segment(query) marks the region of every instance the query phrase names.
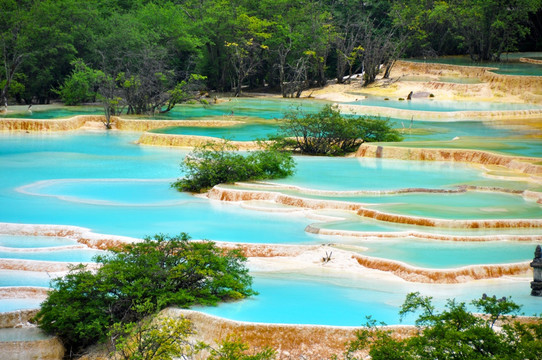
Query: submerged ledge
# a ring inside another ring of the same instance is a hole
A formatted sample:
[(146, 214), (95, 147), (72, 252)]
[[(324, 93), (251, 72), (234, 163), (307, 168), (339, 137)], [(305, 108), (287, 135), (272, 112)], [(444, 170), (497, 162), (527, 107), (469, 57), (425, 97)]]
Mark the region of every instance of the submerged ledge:
[(510, 120), (525, 119), (538, 119), (542, 117), (542, 109), (512, 110), (476, 111), (426, 111), (402, 109), (386, 107), (359, 105), (340, 104), (336, 104), (344, 114), (361, 115), (382, 116), (402, 119), (422, 121), (438, 121), (453, 122), (462, 121), (485, 120), (501, 120), (506, 119)]
[(204, 136), (190, 135), (164, 134), (145, 132), (140, 137), (137, 143), (141, 145), (163, 146), (170, 147), (178, 147), (191, 148), (209, 143), (222, 144), (227, 142), (240, 150), (256, 150), (261, 148), (257, 141), (228, 141), (220, 138)]
[[(434, 283), (459, 283), (482, 279), (496, 278), (508, 275), (526, 275), (530, 270), (528, 263), (473, 265), (449, 269), (432, 269), (417, 267), (398, 261), (361, 255), (329, 245), (285, 245), (215, 242), (220, 247), (228, 249), (240, 249), (250, 262), (259, 267), (259, 271), (271, 271), (284, 270), (285, 266), (292, 269), (319, 269), (323, 268), (333, 272), (343, 272), (362, 275), (372, 271), (381, 271), (380, 276), (390, 276), (411, 282)], [(43, 225), (32, 225), (4, 224), (0, 223), (0, 228), (11, 228), (10, 233), (16, 235), (32, 234), (41, 235), (59, 236), (67, 233), (80, 242), (88, 242), (90, 247), (116, 247), (129, 241), (138, 241), (140, 240), (113, 236), (107, 237), (103, 235), (90, 233), (84, 228)], [(11, 270), (54, 272), (64, 272), (68, 270), (70, 264), (57, 262), (11, 259), (1, 259), (0, 264), (0, 269)], [(10, 297), (15, 297), (19, 288), (25, 294), (27, 287), (10, 287), (3, 291), (11, 292)], [(327, 251), (333, 252), (333, 258), (329, 261), (321, 261)], [(88, 240), (93, 238), (101, 241)], [(92, 263), (88, 266), (98, 266)]]
[(454, 220), (432, 218), (406, 215), (385, 213), (380, 211), (362, 208), (356, 212), (359, 216), (392, 223), (422, 226), (455, 229), (461, 228), (472, 229), (492, 229), (525, 228), (542, 228), (542, 219), (510, 219), (464, 220), (452, 219)]
[(356, 157), (366, 157), (405, 160), (432, 161), (444, 161), (473, 163), (483, 165), (495, 165), (504, 167), (510, 170), (517, 171), (529, 175), (542, 176), (542, 166), (535, 163), (540, 162), (540, 158), (502, 155), (480, 150), (458, 149), (420, 148), (415, 148), (395, 146), (366, 144), (362, 144), (355, 154)]
[(383, 259), (360, 255), (351, 256), (363, 267), (389, 272), (409, 282), (428, 283), (442, 283), (451, 284), (467, 282), (475, 280), (498, 278), (505, 276), (511, 276), (526, 275), (530, 273), (530, 261), (518, 263), (491, 265), (472, 265), (451, 269), (430, 269), (415, 267), (399, 261)]
[[(474, 191), (502, 193), (520, 195), (527, 199), (535, 201), (542, 198), (542, 193), (526, 190), (521, 190), (492, 186), (464, 185), (460, 185), (453, 189), (423, 188), (402, 188), (390, 190), (327, 190), (306, 188), (294, 185), (286, 185), (263, 181), (248, 182), (236, 182), (233, 186), (246, 186), (252, 189), (297, 191), (301, 194), (329, 196), (362, 196), (366, 195), (373, 196), (381, 196), (420, 193), (437, 194), (458, 194), (465, 193), (470, 190)], [(221, 187), (225, 187), (225, 185), (218, 185)]]
[(505, 219), (471, 220), (443, 219), (386, 213), (375, 210), (365, 208), (365, 204), (334, 200), (327, 200), (311, 199), (282, 194), (282, 193), (257, 190), (248, 190), (225, 188), (219, 185), (212, 188), (207, 195), (209, 199), (233, 202), (260, 200), (272, 201), (283, 205), (314, 210), (328, 209), (335, 210), (353, 211), (359, 216), (392, 223), (431, 227), (435, 227), (452, 229), (465, 228), (471, 229), (536, 228), (542, 228), (542, 219)]
[(310, 224), (305, 229), (306, 232), (327, 236), (338, 236), (362, 238), (396, 238), (413, 237), (422, 239), (444, 241), (469, 242), (507, 241), (530, 242), (542, 241), (542, 234), (538, 235), (522, 235), (504, 234), (482, 235), (457, 235), (445, 234), (429, 233), (417, 231), (380, 232), (370, 232), (322, 228), (316, 224)]
[[(470, 282), (478, 280), (500, 278), (506, 276), (524, 276), (530, 274), (531, 270), (528, 261), (515, 263), (497, 264), (482, 264), (462, 266), (454, 268), (439, 269), (425, 268), (411, 265), (402, 261), (362, 255), (330, 245), (306, 246), (301, 245), (293, 246), (278, 246), (267, 244), (231, 244), (219, 243), (219, 247), (232, 248), (240, 248), (245, 256), (249, 257), (251, 261), (260, 266), (259, 271), (270, 271), (279, 270), (273, 263), (273, 259), (262, 261), (266, 258), (280, 257), (280, 270), (284, 270), (288, 265), (297, 270), (324, 269), (330, 272), (337, 272), (348, 273), (361, 276), (372, 270), (380, 271), (382, 275), (372, 275), (376, 276), (391, 275), (409, 282), (418, 283), (453, 284)], [(323, 261), (323, 256), (328, 253), (334, 253), (330, 261)]]
[[(0, 131), (35, 131), (39, 132), (56, 131), (69, 131), (81, 129), (105, 130), (105, 116), (101, 115), (77, 115), (70, 118), (50, 119), (1, 118), (0, 119)], [(220, 127), (230, 126), (244, 123), (243, 121), (233, 120), (220, 120), (210, 119), (188, 120), (163, 120), (141, 119), (129, 119), (113, 116), (111, 118), (112, 128), (123, 131), (132, 131), (141, 132), (159, 128), (174, 126), (181, 127), (183, 126)]]

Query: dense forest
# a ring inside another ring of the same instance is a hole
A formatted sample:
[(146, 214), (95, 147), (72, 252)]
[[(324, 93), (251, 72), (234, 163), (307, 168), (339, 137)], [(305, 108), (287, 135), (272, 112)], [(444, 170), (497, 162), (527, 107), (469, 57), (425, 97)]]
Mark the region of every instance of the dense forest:
[(129, 112), (138, 113), (167, 111), (177, 102), (186, 100), (190, 91), (202, 89), (233, 92), (236, 96), (249, 89), (281, 92), (284, 97), (299, 96), (301, 91), (312, 86), (323, 86), (328, 79), (337, 78), (338, 82), (347, 81), (352, 74), (364, 73), (362, 80), (365, 86), (373, 81), (379, 71), (388, 72), (397, 58), (418, 56), (431, 57), (467, 53), (474, 61), (498, 61), (506, 51), (542, 51), (542, 0), (257, 0), (0, 0), (0, 51), (2, 62), (0, 77), (0, 96), (2, 103), (47, 103), (58, 98), (69, 104), (99, 100), (108, 104), (112, 114), (118, 113), (120, 104)]

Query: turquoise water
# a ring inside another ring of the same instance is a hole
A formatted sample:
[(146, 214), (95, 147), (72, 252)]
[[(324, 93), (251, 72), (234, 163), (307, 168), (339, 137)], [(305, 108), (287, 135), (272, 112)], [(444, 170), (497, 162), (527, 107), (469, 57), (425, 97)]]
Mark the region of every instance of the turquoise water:
[[(282, 118), (287, 111), (300, 106), (307, 112), (315, 112), (323, 106), (324, 102), (309, 100), (291, 100), (250, 98), (248, 99), (235, 99), (211, 106), (195, 105), (180, 105), (171, 112), (157, 117), (163, 119), (184, 119), (209, 118), (229, 120), (232, 110), (235, 115), (257, 117), (268, 121), (220, 128), (192, 127), (175, 127), (153, 130), (162, 133), (181, 134), (217, 137), (240, 141), (247, 141), (265, 138), (270, 135), (275, 135), (279, 124), (272, 119)], [(479, 121), (443, 122), (419, 121), (411, 121), (403, 119), (389, 119), (394, 127), (401, 130), (405, 138), (404, 142), (415, 141), (450, 141), (457, 137), (464, 139), (472, 139), (482, 149), (523, 156), (542, 156), (542, 142), (531, 139), (525, 139), (521, 136), (528, 135), (530, 131), (505, 128), (496, 128)], [(506, 108), (532, 106), (519, 104), (485, 105), (478, 103), (461, 103), (455, 106), (453, 102), (445, 102), (441, 103), (435, 100), (415, 99), (408, 104), (395, 100), (385, 101), (381, 98), (370, 98), (377, 101), (376, 105), (407, 107), (419, 107), (423, 110), (445, 111), (450, 110), (466, 110), (470, 108), (477, 110), (485, 110), (484, 106), (500, 106)], [(81, 114), (101, 114), (101, 107), (65, 107), (37, 106), (32, 115), (33, 118), (50, 118), (70, 116)], [(422, 135), (412, 134), (412, 130), (423, 129), (429, 132)], [(20, 113), (13, 113), (6, 116), (14, 117), (27, 116), (24, 111)], [(439, 144), (427, 144), (426, 147), (437, 147)], [(480, 137), (480, 141), (475, 140)]]
[(322, 109), (325, 104), (330, 103), (325, 101), (318, 101), (307, 99), (290, 99), (286, 101), (280, 98), (229, 98), (224, 101), (217, 104), (207, 106), (197, 105), (187, 105), (177, 106), (170, 112), (152, 117), (158, 119), (190, 119), (202, 117), (223, 117), (224, 120), (229, 120), (231, 115), (256, 117), (266, 119), (270, 119), (283, 118), (285, 113), (297, 109), (301, 110), (308, 113), (315, 113)]
[[(474, 142), (479, 149), (521, 156), (542, 156), (542, 142), (537, 139), (529, 139), (519, 138), (519, 136), (528, 135), (530, 131), (504, 128), (496, 128), (479, 121), (444, 122), (410, 121), (402, 119), (389, 119), (394, 127), (400, 130), (404, 138), (405, 146), (410, 141), (438, 141), (438, 143), (424, 145), (430, 147), (455, 146), (454, 142), (447, 145), (441, 141), (450, 141), (457, 137)], [(208, 136), (238, 141), (250, 141), (267, 138), (276, 134), (278, 130), (278, 123), (271, 121), (265, 124), (259, 123), (242, 124), (229, 127), (210, 128), (206, 127), (171, 127), (153, 130), (152, 132), (170, 134)], [(418, 129), (423, 129), (429, 132), (420, 136), (414, 133)]]
[(194, 238), (205, 238), (215, 240), (247, 242), (273, 242), (312, 243), (318, 238), (302, 231), (311, 221), (300, 215), (268, 214), (246, 210), (232, 204), (210, 201), (170, 189), (169, 183), (181, 175), (179, 164), (187, 151), (137, 146), (131, 143), (138, 135), (121, 134), (115, 135), (109, 133), (102, 135), (83, 134), (77, 135), (49, 136), (31, 135), (0, 135), (0, 167), (5, 170), (0, 175), (0, 202), (5, 205), (0, 208), (0, 222), (74, 225), (92, 228), (96, 232), (139, 237), (162, 232), (175, 234), (186, 231)]
[[(244, 98), (240, 99), (236, 98), (226, 98), (221, 103), (209, 105), (193, 104), (186, 104), (178, 105), (169, 112), (152, 116), (146, 115), (139, 116), (139, 118), (146, 118), (168, 120), (190, 119), (206, 117), (221, 117), (225, 120), (231, 119), (230, 115), (241, 116), (254, 116), (266, 119), (283, 118), (284, 113), (298, 108), (306, 112), (317, 112), (328, 102), (303, 99), (291, 99), (287, 101), (280, 98)], [(24, 117), (22, 118), (45, 119), (71, 117), (77, 115), (103, 115), (103, 107), (99, 106), (91, 106), (57, 107), (35, 106), (32, 113), (28, 112), (25, 107), (14, 107), (14, 111), (4, 115), (0, 115), (0, 117), (15, 118)]]
[[(151, 116), (143, 115), (138, 118), (170, 120), (205, 118), (216, 118), (230, 121), (230, 115), (256, 117), (264, 119), (282, 119), (285, 113), (297, 109), (310, 113), (318, 112), (328, 102), (308, 99), (291, 99), (285, 100), (278, 98), (232, 98), (220, 103), (206, 106), (199, 104), (185, 104), (179, 105), (167, 113)], [(451, 112), (456, 111), (491, 111), (537, 109), (542, 107), (538, 105), (513, 103), (480, 102), (458, 101), (416, 98), (409, 101), (401, 101), (391, 98), (387, 100), (383, 97), (369, 95), (368, 98), (349, 103), (358, 105), (388, 107), (399, 109), (423, 111)], [(103, 114), (103, 108), (99, 106), (55, 107), (40, 106), (31, 113), (21, 108), (22, 112), (12, 112), (0, 116), (14, 118), (22, 117), (26, 118), (43, 119), (70, 117), (77, 115), (98, 115)]]
[(42, 300), (31, 299), (25, 298), (11, 298), (9, 299), (0, 299), (0, 312), (9, 312), (18, 310), (31, 309), (36, 309), (40, 307)]
[(4, 235), (0, 234), (0, 247), (17, 248), (23, 249), (26, 248), (42, 248), (64, 246), (75, 245), (78, 243), (73, 240), (65, 238), (54, 237), (44, 236), (33, 236), (11, 235)]
[(61, 107), (51, 106), (45, 106), (35, 105), (30, 113), (26, 107), (20, 106), (10, 107), (10, 113), (6, 114), (0, 114), (0, 118), (19, 118), (42, 119), (67, 118), (77, 115), (103, 115), (104, 113), (103, 107), (99, 106), (65, 106)]
[(502, 54), (501, 57), (502, 62), (474, 62), (467, 56), (451, 56), (433, 59), (408, 59), (407, 61), (419, 62), (436, 63), (466, 66), (484, 66), (498, 69), (492, 71), (499, 74), (510, 75), (535, 76), (542, 76), (542, 65), (518, 62), (520, 57), (539, 57), (541, 53), (535, 53), (524, 53)]
[[(196, 308), (210, 314), (241, 321), (295, 324), (310, 324), (356, 326), (364, 325), (366, 316), (372, 315), (373, 319), (390, 324), (399, 324), (398, 310), (409, 292), (418, 291), (423, 295), (432, 297), (437, 308), (442, 308), (449, 297), (468, 302), (480, 298), (484, 292), (499, 297), (513, 295), (514, 300), (523, 305), (522, 311), (526, 314), (540, 313), (540, 299), (530, 296), (530, 290), (528, 281), (513, 283), (491, 281), (484, 285), (472, 284), (449, 285), (445, 284), (416, 284), (414, 289), (413, 284), (393, 282), (385, 279), (371, 278), (337, 278), (323, 272), (318, 274), (304, 275), (290, 273), (278, 274), (255, 274), (254, 288), (261, 294), (239, 302), (223, 303), (216, 307)], [(415, 317), (410, 315), (402, 323), (413, 324)]]
[(39, 287), (43, 287), (48, 288), (51, 280), (57, 276), (53, 275), (46, 272), (26, 271), (6, 270), (0, 270), (0, 287), (25, 286)]
[(408, 188), (446, 188), (468, 182), (472, 182), (483, 178), (479, 172), (462, 164), (435, 162), (408, 161), (368, 158), (329, 158), (301, 156), (296, 158), (297, 164), (295, 176), (284, 179), (274, 180), (274, 183), (298, 186), (306, 188), (325, 190), (390, 190)]
[(391, 223), (375, 220), (368, 218), (350, 218), (346, 216), (346, 220), (339, 220), (323, 224), (320, 228), (334, 230), (341, 230), (364, 233), (372, 233), (376, 232), (391, 235), (395, 235), (399, 232), (411, 232), (429, 234), (458, 236), (463, 237), (467, 236), (478, 237), (482, 236), (487, 237), (494, 237), (495, 240), (501, 235), (542, 235), (542, 228), (527, 228), (485, 229), (442, 228), (436, 227), (423, 227), (412, 225)]
[(360, 251), (360, 254), (399, 261), (415, 266), (427, 268), (453, 268), (463, 266), (479, 264), (498, 264), (531, 261), (536, 244), (530, 243), (521, 243), (504, 241), (482, 242), (468, 242), (434, 241), (411, 238), (400, 238), (398, 239), (389, 239), (367, 240), (360, 241), (357, 245), (370, 248), (366, 251)]
[(279, 128), (276, 122), (271, 122), (271, 119), (269, 124), (242, 124), (229, 127), (218, 127), (214, 128), (208, 127), (173, 127), (158, 129), (151, 131), (157, 133), (190, 135), (207, 136), (237, 141), (250, 141), (259, 139), (264, 140), (271, 136), (276, 135)]
[[(314, 195), (292, 190), (275, 190), (281, 193), (307, 198), (329, 200), (334, 200), (366, 204), (368, 208), (379, 210), (384, 212), (436, 218), (453, 219), (507, 219), (528, 218), (535, 219), (542, 218), (542, 207), (534, 201), (526, 200), (521, 196), (513, 194), (470, 191), (461, 193), (413, 193), (386, 195), (360, 195), (356, 196), (346, 195)], [(243, 188), (250, 188), (250, 186), (243, 186)]]
[[(315, 221), (296, 213), (271, 213), (246, 210), (234, 204), (220, 202), (175, 192), (169, 188), (169, 183), (181, 175), (179, 164), (187, 152), (174, 149), (136, 146), (133, 142), (140, 136), (135, 133), (74, 133), (61, 134), (0, 134), (0, 222), (35, 224), (58, 224), (82, 226), (101, 233), (139, 237), (160, 232), (174, 234), (184, 231), (197, 238), (238, 242), (303, 244), (344, 241), (339, 237), (318, 236), (306, 233), (304, 228)], [(307, 277), (291, 274), (276, 278), (269, 275), (256, 274), (255, 288), (262, 294), (241, 303), (230, 303), (210, 310), (224, 309), (221, 316), (257, 321), (357, 325), (363, 322), (364, 315), (370, 313), (381, 321), (397, 322), (397, 309), (408, 291), (425, 287), (419, 284), (385, 283), (377, 279), (357, 279), (353, 281), (325, 276)], [(297, 157), (297, 174), (279, 183), (326, 190), (384, 190), (411, 187), (450, 188), (460, 184), (488, 181), (478, 171), (460, 164), (410, 162), (375, 159)], [(91, 251), (75, 251), (1, 252), (0, 257), (68, 261), (87, 261)], [(477, 284), (476, 291), (502, 296), (511, 294), (529, 309), (533, 307), (531, 298), (522, 296), (529, 284), (508, 284)], [(468, 284), (457, 286), (427, 288), (427, 292), (441, 298), (474, 296)], [(370, 226), (402, 231), (406, 227), (370, 222)], [(496, 248), (494, 254), (512, 259), (515, 255), (507, 248)], [(0, 310), (7, 311), (15, 306), (13, 301), (0, 300)], [(478, 198), (478, 204), (492, 205), (500, 199)], [(438, 193), (431, 201), (429, 196), (427, 202), (436, 204), (441, 197)], [(423, 209), (426, 197), (420, 197), (417, 201)], [(33, 284), (42, 284), (45, 278), (38, 276)], [(21, 301), (17, 307), (36, 307)], [(18, 283), (17, 274), (7, 282)], [(399, 258), (408, 256), (397, 249)], [(351, 315), (360, 313), (359, 319)], [(405, 243), (405, 253), (410, 251)], [(439, 253), (447, 253), (444, 247)], [(505, 204), (514, 204), (514, 199)], [(420, 258), (425, 257), (420, 249)]]
[(180, 194), (170, 186), (173, 179), (157, 180), (122, 179), (66, 179), (62, 180), (53, 180), (42, 182), (27, 186), (20, 190), (28, 194), (56, 197), (61, 200), (77, 203), (82, 203), (109, 206), (167, 206), (180, 205), (192, 200), (192, 196)]
[[(462, 194), (441, 194), (437, 196), (428, 194), (411, 194), (400, 196), (393, 196), (383, 200), (388, 204), (371, 206), (370, 208), (389, 213), (402, 214), (435, 218), (452, 219), (516, 219), (525, 218), (538, 219), (542, 218), (542, 207), (534, 201), (526, 201), (522, 197), (510, 194), (492, 193), (469, 192)], [(378, 199), (373, 199), (374, 203)]]
[(67, 262), (74, 262), (78, 263), (83, 262), (91, 262), (94, 256), (104, 253), (102, 251), (87, 249), (75, 249), (71, 250), (60, 250), (48, 251), (46, 250), (42, 251), (24, 252), (0, 250), (0, 259), (12, 259), (33, 260), (44, 261)]
[(414, 98), (411, 100), (402, 100), (391, 98), (387, 101), (384, 97), (368, 95), (367, 98), (352, 102), (348, 102), (348, 104), (358, 105), (383, 107), (406, 110), (422, 111), (445, 112), (470, 111), (492, 111), (515, 110), (540, 109), (539, 105), (515, 103), (480, 102), (459, 101), (430, 99)]

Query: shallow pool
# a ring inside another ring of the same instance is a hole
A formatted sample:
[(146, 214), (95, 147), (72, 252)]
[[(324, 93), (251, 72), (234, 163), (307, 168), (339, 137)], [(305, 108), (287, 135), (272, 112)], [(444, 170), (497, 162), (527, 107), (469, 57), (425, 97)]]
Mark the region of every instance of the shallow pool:
[(56, 277), (61, 276), (54, 273), (31, 271), (5, 270), (0, 270), (0, 287), (28, 286), (48, 288), (51, 280)]
[(76, 245), (77, 241), (66, 238), (45, 236), (34, 236), (14, 235), (10, 235), (0, 234), (0, 246), (2, 247), (26, 249), (31, 248), (41, 248), (54, 247)]
[[(239, 302), (224, 303), (214, 307), (197, 307), (196, 310), (234, 320), (272, 323), (359, 326), (365, 324), (366, 316), (390, 324), (400, 324), (398, 310), (409, 292), (418, 291), (423, 295), (433, 297), (435, 306), (443, 308), (448, 298), (454, 298), (460, 301), (470, 302), (481, 297), (483, 293), (500, 297), (513, 295), (513, 300), (523, 305), (522, 311), (529, 316), (540, 312), (540, 300), (530, 295), (529, 281), (513, 283), (498, 281), (488, 281), (484, 283), (478, 283), (454, 285), (434, 284), (419, 284), (399, 283), (379, 278), (337, 278), (324, 272), (318, 274), (304, 275), (289, 273), (279, 274), (255, 274), (254, 288), (261, 294)], [(408, 316), (402, 323), (413, 324), (416, 316)]]
[[(295, 109), (299, 109), (308, 112), (318, 112), (323, 106), (329, 102), (317, 100), (303, 99), (260, 98), (257, 97), (253, 98), (229, 98), (221, 99), (219, 103), (210, 105), (196, 104), (180, 104), (167, 113), (153, 115), (127, 116), (129, 118), (139, 118), (169, 120), (190, 119), (206, 117), (223, 117), (224, 120), (230, 120), (230, 115), (241, 116), (254, 116), (266, 119), (283, 118), (284, 114)], [(68, 107), (48, 106), (42, 106), (38, 105), (33, 107), (32, 112), (29, 112), (26, 107), (18, 106), (10, 107), (11, 111), (7, 114), (0, 115), (0, 117), (13, 118), (22, 118), (43, 119), (62, 118), (71, 117), (77, 115), (103, 115), (104, 111), (102, 106), (73, 106)], [(122, 114), (123, 117), (127, 115)]]
[(41, 306), (42, 300), (26, 298), (11, 298), (7, 299), (0, 299), (0, 312), (9, 312), (18, 310), (33, 309), (37, 309)]
[(62, 262), (72, 262), (76, 263), (85, 262), (91, 262), (95, 256), (103, 253), (102, 251), (87, 249), (74, 249), (72, 250), (58, 250), (50, 251), (46, 250), (27, 252), (12, 251), (0, 250), (0, 259), (8, 259), (31, 260)]
[[(182, 150), (137, 146), (134, 142), (140, 135), (135, 133), (91, 133), (72, 132), (60, 134), (0, 134), (0, 222), (32, 224), (58, 224), (82, 226), (100, 233), (141, 237), (161, 232), (175, 234), (186, 231), (194, 238), (257, 243), (287, 243), (296, 244), (341, 242), (342, 238), (308, 234), (303, 230), (317, 220), (306, 218), (304, 213), (272, 213), (249, 210), (236, 205), (175, 192), (169, 188), (169, 183), (181, 175), (179, 164), (187, 152)], [(262, 294), (246, 302), (225, 304), (217, 309), (228, 309), (241, 319), (254, 321), (293, 322), (345, 325), (359, 325), (366, 314), (373, 314), (377, 319), (393, 323), (397, 321), (397, 309), (408, 291), (422, 289), (441, 298), (474, 295), (468, 285), (426, 288), (422, 285), (402, 282), (384, 283), (380, 280), (367, 278), (351, 280), (330, 277), (325, 274), (313, 274), (308, 277), (288, 274), (276, 279), (269, 275), (256, 275), (256, 289)], [(479, 171), (462, 164), (410, 162), (376, 159), (297, 157), (298, 167), (295, 175), (279, 183), (326, 190), (384, 190), (417, 187), (449, 189), (461, 184), (476, 184), (488, 181)], [(91, 251), (73, 251), (2, 252), (0, 257), (45, 259), (49, 261), (88, 261)], [(509, 282), (485, 283), (476, 287), (476, 293), (485, 292), (501, 296), (512, 294), (520, 296), (518, 300), (527, 307), (532, 306), (532, 299), (520, 297), (528, 285), (526, 281), (519, 285)], [(0, 311), (36, 305), (37, 301), (30, 303), (0, 300)], [(404, 226), (372, 222), (375, 228), (387, 228), (391, 231), (404, 231)], [(507, 247), (495, 252), (508, 253)], [(19, 283), (14, 273), (12, 284)], [(492, 205), (492, 199), (485, 199), (486, 204)], [(420, 207), (425, 208), (424, 201), (419, 200)], [(37, 277), (36, 284), (45, 279)], [(221, 315), (229, 317), (227, 310)]]
[(427, 240), (412, 238), (384, 239), (363, 240), (353, 243), (359, 246), (368, 247), (368, 251), (359, 251), (359, 254), (404, 262), (413, 266), (438, 269), (453, 268), (470, 265), (515, 263), (520, 262), (531, 261), (533, 256), (533, 249), (537, 247), (535, 243), (522, 243), (506, 241), (472, 242), (460, 242)]
[(499, 74), (510, 75), (535, 76), (542, 76), (542, 65), (519, 62), (519, 58), (524, 57), (538, 57), (542, 54), (539, 52), (531, 52), (527, 53), (518, 53), (502, 54), (501, 56), (502, 62), (473, 62), (469, 56), (449, 56), (431, 59), (409, 59), (406, 61), (433, 63), (467, 66), (483, 66), (497, 69), (491, 71)]
[(271, 136), (275, 136), (279, 129), (278, 124), (271, 119), (269, 124), (242, 124), (229, 127), (173, 127), (158, 129), (151, 131), (156, 133), (171, 134), (193, 135), (200, 136), (207, 136), (237, 141), (267, 140)]
[(386, 101), (386, 97), (369, 95), (364, 99), (348, 103), (348, 104), (357, 105), (383, 107), (406, 110), (421, 111), (444, 112), (473, 111), (492, 111), (515, 110), (539, 109), (542, 108), (540, 105), (516, 103), (481, 102), (442, 100), (432, 99), (414, 98), (411, 100), (402, 100), (390, 98)]
[(404, 161), (400, 160), (367, 158), (341, 158), (296, 156), (297, 167), (294, 176), (285, 179), (273, 180), (274, 183), (299, 186), (305, 188), (328, 190), (393, 190), (407, 188), (448, 188), (465, 183), (483, 179), (481, 173), (463, 164), (438, 162)]

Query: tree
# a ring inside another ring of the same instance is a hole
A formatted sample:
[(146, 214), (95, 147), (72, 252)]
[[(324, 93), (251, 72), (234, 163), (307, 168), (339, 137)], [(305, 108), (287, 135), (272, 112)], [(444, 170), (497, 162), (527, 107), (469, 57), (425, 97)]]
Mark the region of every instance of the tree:
[(476, 0), (420, 1), (410, 0), (395, 3), (390, 14), (394, 19), (395, 24), (408, 31), (411, 35), (408, 40), (409, 55), (424, 55), (469, 54), (473, 61), (499, 61), (502, 53), (517, 50), (517, 44), (529, 33), (528, 21), (529, 15), (535, 13), (541, 8), (542, 4), (541, 0)]
[(364, 50), (361, 44), (361, 40), (363, 35), (363, 30), (362, 23), (364, 10), (362, 3), (356, 0), (341, 0), (333, 3), (334, 18), (338, 31), (334, 40), (337, 57), (337, 83), (343, 83), (344, 76), (348, 71), (348, 80), (353, 74), (354, 70), (357, 72), (361, 66), (359, 63), (357, 70), (353, 68), (355, 63), (359, 62)]
[(327, 105), (317, 114), (304, 114), (298, 110), (286, 114), (280, 129), (278, 142), (283, 146), (288, 146), (305, 154), (316, 155), (342, 155), (356, 150), (363, 142), (386, 141), (384, 142), (398, 141), (402, 139), (398, 132), (390, 127), (389, 121), (377, 118), (359, 117), (346, 117), (341, 115), (337, 107)]
[(109, 130), (112, 128), (112, 122), (111, 117), (121, 114), (126, 104), (124, 100), (121, 96), (122, 95), (120, 90), (117, 86), (117, 82), (113, 75), (107, 74), (101, 71), (96, 71), (96, 81), (98, 86), (97, 95), (97, 99), (101, 102), (104, 109), (104, 115), (105, 119), (103, 122), (106, 129)]
[(542, 348), (542, 318), (531, 324), (522, 324), (513, 320), (520, 307), (509, 299), (484, 296), (470, 303), (478, 310), (486, 315), (472, 314), (464, 304), (449, 299), (444, 311), (437, 312), (430, 297), (424, 297), (417, 293), (409, 293), (400, 311), (401, 317), (412, 312), (421, 312), (416, 321), (419, 333), (411, 338), (399, 339), (392, 337), (389, 331), (375, 328), (375, 322), (370, 319), (368, 328), (358, 332), (355, 340), (350, 343), (345, 354), (347, 359), (354, 359), (357, 352), (363, 349), (369, 349), (369, 354), (373, 360), (394, 359), (506, 359), (539, 359)]
[(200, 192), (221, 183), (233, 183), (239, 181), (260, 180), (282, 178), (293, 174), (295, 163), (290, 154), (271, 149), (251, 152), (245, 156), (235, 152), (236, 148), (226, 142), (218, 144), (209, 143), (196, 148), (186, 156), (181, 166), (185, 176), (172, 184), (173, 187), (180, 191)]
[(402, 40), (397, 38), (398, 28), (393, 26), (389, 27), (382, 26), (369, 16), (362, 21), (363, 33), (361, 43), (364, 50), (362, 58), (363, 70), (363, 86), (366, 86), (374, 82), (380, 71), (381, 66), (385, 64), (386, 70), (385, 78), (389, 73), (396, 59), (400, 56), (402, 47)]
[(7, 111), (8, 101), (8, 95), (12, 81), (24, 60), (29, 54), (31, 50), (27, 37), (28, 21), (28, 17), (26, 13), (29, 9), (32, 3), (26, 1), (20, 2), (9, 0), (1, 0), (0, 4), (3, 14), (0, 18), (0, 53), (2, 57), (2, 62), (3, 68), (0, 77), (1, 88), (0, 89), (0, 98), (1, 104)]
[(78, 57), (82, 59), (93, 45), (95, 29), (98, 17), (95, 8), (91, 2), (80, 0), (52, 0), (48, 1), (31, 1), (32, 5), (25, 14), (27, 20), (26, 24), (25, 35), (28, 51), (26, 56), (18, 71), (26, 75), (25, 90), (24, 98), (27, 103), (36, 102), (43, 104), (48, 103), (57, 96), (53, 89), (58, 89), (66, 77), (70, 75), (71, 68), (70, 63)]
[(113, 359), (132, 360), (169, 360), (182, 356), (189, 356), (195, 351), (188, 340), (189, 336), (194, 334), (190, 321), (182, 317), (179, 319), (159, 315), (157, 316), (149, 316), (138, 322), (123, 324), (119, 323), (115, 324), (110, 332), (111, 342), (114, 346)]
[(516, 50), (518, 41), (526, 36), (528, 29), (526, 22), (530, 13), (536, 12), (542, 4), (540, 0), (479, 0), (473, 1), (455, 0), (451, 9), (454, 16), (455, 26), (462, 41), (462, 45), (474, 61), (499, 61), (501, 53)]
[(236, 24), (236, 32), (235, 40), (231, 42), (226, 42), (226, 47), (229, 51), (230, 59), (234, 72), (232, 79), (235, 96), (239, 96), (244, 82), (249, 75), (253, 74), (263, 59), (263, 54), (268, 48), (263, 42), (271, 36), (266, 29), (271, 25), (268, 21), (262, 20), (256, 17), (245, 14), (240, 14), (237, 19)]
[(100, 266), (95, 272), (82, 265), (72, 268), (66, 277), (54, 279), (51, 285), (51, 290), (36, 317), (38, 324), (45, 332), (58, 335), (70, 354), (76, 354), (86, 347), (100, 341), (107, 341), (107, 332), (115, 326), (122, 326), (140, 321), (146, 317), (168, 306), (176, 305), (184, 308), (196, 303), (203, 304), (215, 304), (219, 301), (239, 299), (256, 294), (251, 288), (252, 280), (244, 264), (246, 260), (238, 250), (224, 251), (210, 241), (190, 242), (187, 234), (183, 233), (174, 237), (161, 234), (145, 238), (142, 242), (127, 244), (107, 255), (96, 256), (95, 260)]
[(74, 68), (71, 74), (59, 88), (56, 92), (61, 96), (61, 98), (65, 105), (77, 105), (85, 102), (94, 100), (96, 97), (96, 91), (98, 86), (97, 82), (99, 74), (97, 71), (92, 69), (86, 65), (82, 59), (77, 59), (71, 63)]

